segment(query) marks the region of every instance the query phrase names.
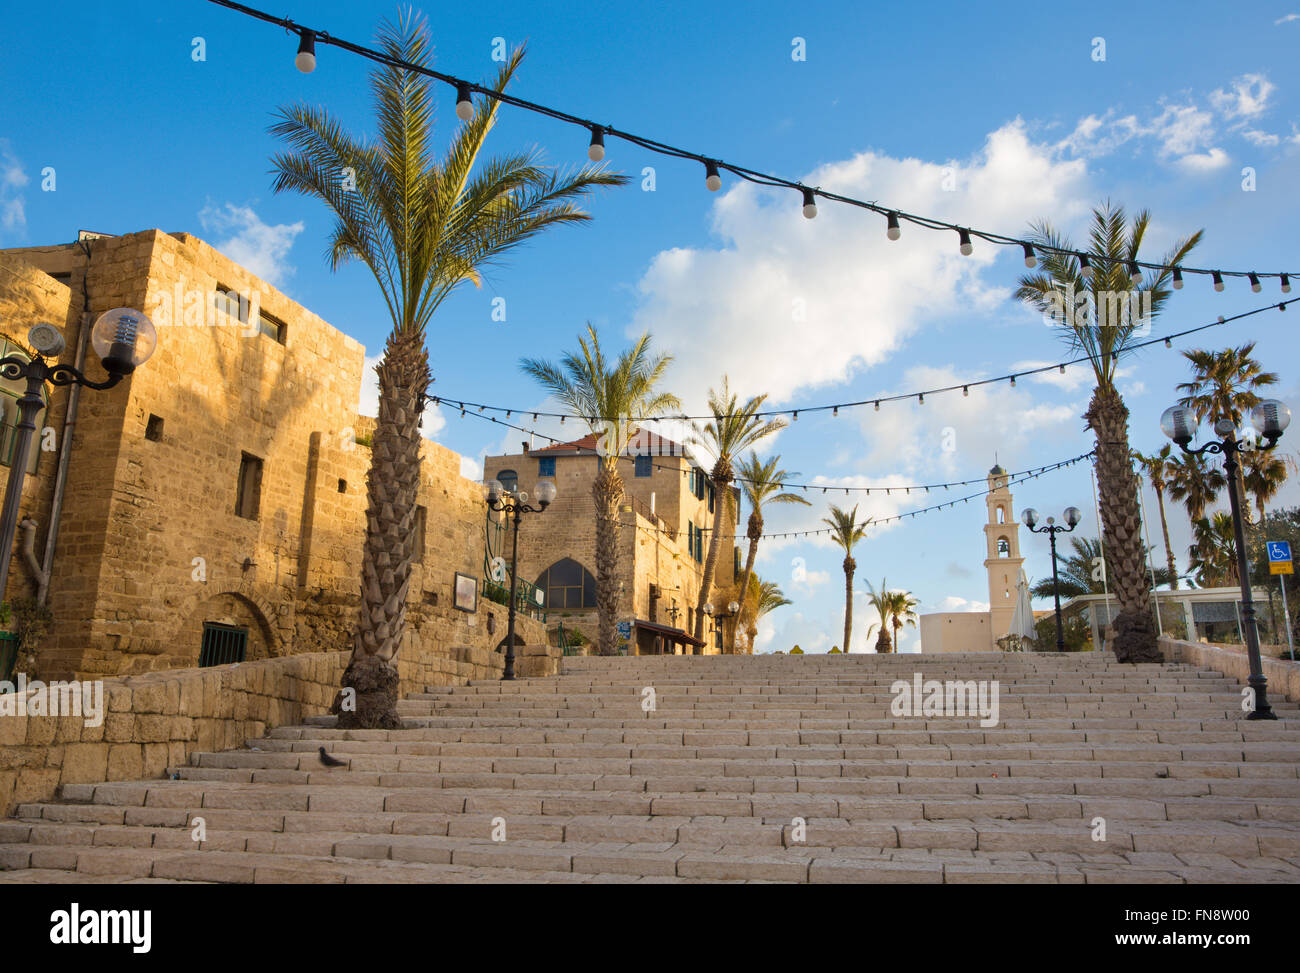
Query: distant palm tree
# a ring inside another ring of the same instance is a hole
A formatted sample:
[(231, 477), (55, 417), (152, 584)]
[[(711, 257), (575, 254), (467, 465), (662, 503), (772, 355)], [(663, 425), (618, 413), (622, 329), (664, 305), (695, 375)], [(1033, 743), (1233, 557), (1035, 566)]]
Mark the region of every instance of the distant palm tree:
[[(1179, 384), (1178, 389), (1185, 394), (1178, 404), (1193, 410), (1198, 422), (1228, 420), (1240, 431), (1247, 415), (1261, 402), (1260, 390), (1277, 383), (1278, 374), (1264, 371), (1261, 364), (1251, 356), (1256, 345), (1252, 341), (1238, 347), (1215, 351), (1196, 349), (1183, 352), (1184, 356), (1192, 365), (1193, 381)], [(1237, 469), (1239, 496), (1245, 498), (1245, 456)], [(1269, 464), (1258, 464), (1257, 482), (1267, 490), (1270, 477), (1263, 469)], [(1251, 516), (1250, 506), (1243, 503), (1243, 512), (1248, 521)], [(1283, 482), (1286, 474), (1285, 467), (1281, 467), (1272, 474), (1280, 473)]]
[(1173, 458), (1169, 465), (1168, 487), (1171, 498), (1185, 504), (1190, 520), (1195, 521), (1204, 517), (1207, 507), (1216, 502), (1219, 491), (1227, 486), (1227, 478), (1222, 470), (1208, 462), (1204, 454), (1184, 454)]
[[(396, 728), (397, 655), (404, 636), (420, 471), (420, 423), (431, 375), (425, 341), (432, 317), (448, 294), (467, 281), (480, 285), (481, 271), (521, 243), (550, 228), (589, 220), (575, 203), (595, 187), (624, 185), (625, 177), (588, 166), (564, 177), (539, 165), (534, 155), (517, 154), (486, 160), (478, 159), (500, 102), (483, 96), (472, 117), (458, 128), (443, 159), (431, 155), (435, 80), (410, 68), (386, 62), (370, 74), (377, 139), (357, 139), (327, 110), (303, 104), (281, 108), (271, 131), (291, 148), (271, 158), (275, 193), (293, 191), (323, 201), (334, 216), (327, 257), (333, 271), (349, 260), (360, 260), (375, 277), (393, 324), (378, 368), (379, 409), (366, 484), (368, 514), (360, 568), (361, 603), (351, 658), (341, 682), (356, 693), (355, 706), (344, 709), (336, 699), (340, 727)], [(379, 45), (390, 60), (426, 67), (433, 50), (426, 22), (409, 17), (378, 28)], [(524, 58), (518, 47), (502, 66), (491, 89), (503, 93)]]
[(845, 551), (843, 566), (845, 576), (845, 586), (846, 600), (843, 644), (845, 654), (850, 651), (851, 641), (853, 598), (852, 582), (857, 563), (852, 556), (852, 551), (857, 542), (865, 537), (867, 526), (872, 522), (870, 517), (861, 522), (856, 521), (857, 506), (847, 512), (832, 504), (830, 508), (831, 517), (822, 519), (832, 530), (832, 540)]
[(892, 652), (891, 634), (891, 618), (894, 602), (888, 589), (886, 580), (882, 578), (882, 583), (879, 590), (872, 587), (868, 580), (867, 584), (869, 605), (875, 609), (880, 616), (879, 631), (875, 647), (876, 654), (888, 654)]
[(778, 608), (792, 604), (775, 582), (761, 580), (755, 575), (751, 575), (747, 587), (748, 592), (742, 612), (749, 644), (749, 654), (753, 653), (754, 642), (758, 633), (759, 623), (765, 615)]
[[(1245, 493), (1254, 498), (1259, 523), (1263, 522), (1266, 504), (1278, 494), (1288, 477), (1288, 469), (1294, 469), (1294, 461), (1289, 457), (1278, 457), (1271, 451), (1253, 449), (1242, 453), (1240, 458)], [(1244, 510), (1249, 515), (1249, 505)]]
[(600, 655), (615, 655), (617, 650), (619, 508), (624, 495), (624, 483), (617, 467), (635, 430), (625, 417), (656, 416), (681, 406), (676, 396), (657, 389), (672, 356), (650, 354), (650, 334), (645, 333), (611, 365), (600, 346), (596, 330), (589, 323), (586, 337), (579, 336), (580, 351), (567, 353), (558, 365), (537, 359), (523, 359), (520, 366), (553, 396), (585, 421), (591, 432), (599, 437), (599, 468), (592, 487), (596, 516), (596, 545), (598, 629), (597, 650)]
[[(1064, 600), (1085, 595), (1105, 593), (1108, 589), (1106, 568), (1109, 558), (1103, 557), (1101, 541), (1097, 538), (1079, 537), (1070, 537), (1072, 552), (1068, 557), (1058, 558), (1057, 570), (1060, 597)], [(1056, 591), (1051, 577), (1045, 577), (1030, 588), (1031, 595), (1036, 598), (1052, 598)], [(1172, 583), (1177, 576), (1167, 568), (1153, 568), (1156, 586)]]
[[(1123, 207), (1106, 204), (1094, 210), (1090, 234), (1090, 275), (1085, 273), (1068, 238), (1044, 221), (1032, 226), (1032, 240), (1055, 249), (1040, 251), (1041, 272), (1020, 277), (1016, 297), (1042, 312), (1055, 314), (1059, 330), (1073, 349), (1084, 352), (1092, 365), (1097, 385), (1084, 418), (1096, 437), (1096, 467), (1103, 534), (1114, 571), (1114, 589), (1120, 608), (1115, 624), (1114, 650), (1121, 662), (1155, 662), (1160, 660), (1140, 528), (1140, 516), (1127, 431), (1128, 410), (1115, 384), (1118, 365), (1160, 312), (1173, 291), (1167, 289), (1171, 271), (1149, 272), (1135, 282), (1129, 278), (1127, 263), (1136, 260), (1150, 223), (1150, 213), (1141, 211), (1129, 226)], [(1180, 264), (1201, 239), (1200, 231), (1177, 243), (1159, 262), (1165, 267)]]
[(899, 591), (889, 592), (889, 600), (891, 623), (893, 630), (893, 648), (897, 651), (900, 631), (905, 624), (916, 627), (918, 620), (918, 616), (914, 609), (920, 604), (908, 591)]
[(1164, 496), (1172, 470), (1172, 445), (1167, 443), (1158, 452), (1148, 455), (1134, 452), (1134, 457), (1150, 483), (1157, 499), (1163, 539), (1167, 557), (1167, 567), (1172, 577), (1171, 587), (1174, 591), (1178, 589), (1177, 567), (1170, 540), (1164, 501)]
[[(747, 523), (748, 550), (739, 590), (745, 592), (749, 591), (758, 548), (764, 527), (763, 511), (764, 505), (770, 503), (796, 503), (809, 505), (807, 500), (792, 492), (784, 492), (785, 482), (799, 475), (779, 468), (780, 456), (775, 454), (766, 461), (760, 461), (755, 453), (751, 453), (737, 464), (736, 470), (741, 482), (741, 486), (751, 511)], [(735, 641), (737, 633), (733, 628), (731, 653), (735, 653)]]
[(711, 600), (713, 581), (723, 533), (720, 526), (731, 522), (732, 482), (734, 478), (733, 459), (767, 436), (785, 427), (785, 419), (765, 419), (757, 415), (766, 399), (766, 394), (752, 397), (742, 404), (737, 396), (730, 391), (728, 379), (724, 375), (720, 390), (709, 390), (708, 406), (713, 418), (704, 425), (694, 424), (692, 443), (705, 449), (715, 458), (710, 477), (714, 491), (716, 510), (697, 600), (694, 637), (702, 640), (705, 621), (704, 605)]
[(1196, 574), (1197, 581), (1202, 587), (1235, 586), (1240, 583), (1236, 557), (1235, 532), (1231, 514), (1220, 511), (1207, 518), (1202, 518), (1193, 524), (1194, 543), (1190, 548), (1190, 570)]

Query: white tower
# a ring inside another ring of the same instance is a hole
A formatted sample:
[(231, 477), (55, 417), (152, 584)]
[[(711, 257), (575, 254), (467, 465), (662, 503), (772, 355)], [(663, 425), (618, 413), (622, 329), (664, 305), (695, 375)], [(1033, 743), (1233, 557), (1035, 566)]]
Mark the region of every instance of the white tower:
[(1014, 515), (1013, 498), (1008, 488), (1007, 473), (998, 464), (989, 471), (987, 480), (990, 491), (987, 496), (988, 518), (985, 527), (987, 556), (984, 563), (988, 573), (992, 649), (996, 649), (996, 640), (1007, 634), (1015, 607), (1017, 583), (1023, 559), (1020, 554), (1018, 539), (1018, 521)]

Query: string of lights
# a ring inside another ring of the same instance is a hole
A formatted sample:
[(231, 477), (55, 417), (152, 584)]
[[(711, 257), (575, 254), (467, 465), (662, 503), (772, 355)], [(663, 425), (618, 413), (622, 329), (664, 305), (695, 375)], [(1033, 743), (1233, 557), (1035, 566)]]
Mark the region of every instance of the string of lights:
[[(967, 397), (970, 389), (1007, 382), (1016, 388), (1017, 379), (1055, 371), (1063, 375), (1067, 367), (1089, 362), (1087, 355), (1042, 366), (983, 379), (971, 380), (951, 385), (860, 400), (819, 405), (796, 409), (766, 410), (754, 413), (758, 418), (790, 416), (793, 422), (802, 414), (829, 412), (836, 417), (841, 410), (871, 406), (878, 412), (881, 405), (914, 400), (923, 405), (927, 397), (960, 390)], [(574, 419), (590, 423), (603, 422), (707, 421), (730, 416), (676, 414), (657, 416), (619, 417), (589, 417), (576, 414), (490, 405), (441, 395), (429, 399), (463, 410), (502, 413), (509, 417), (517, 413), (522, 416), (531, 415), (534, 420), (542, 418)], [(1162, 344), (1170, 349), (1174, 340), (1212, 328), (1235, 322), (1274, 309), (1285, 311), (1288, 305), (1300, 299), (1290, 299), (1226, 317), (1220, 315), (1216, 321), (1126, 346), (1126, 352)]]
[[(861, 494), (868, 497), (873, 491), (878, 495), (892, 496), (896, 494), (910, 496), (912, 491), (927, 494), (933, 490), (948, 489), (987, 481), (986, 475), (972, 479), (926, 484), (913, 484), (867, 487), (857, 487), (818, 483), (781, 482), (778, 489), (785, 490), (819, 491), (823, 494)], [(461, 416), (473, 416), (547, 441), (554, 445), (573, 446), (573, 451), (580, 455), (599, 456), (600, 452), (595, 449), (576, 446), (571, 442), (555, 438), (528, 428), (504, 421), (482, 413), (461, 408)], [(1005, 475), (1011, 478), (1035, 475), (1048, 471), (1050, 467), (1036, 467)], [(651, 466), (655, 469), (689, 475), (689, 469), (652, 462)], [(635, 462), (639, 457), (634, 453), (627, 453), (618, 457), (620, 461)], [(733, 481), (737, 483), (754, 482), (744, 477), (733, 475)], [(425, 396), (436, 403), (437, 397)]]
[[(938, 504), (888, 517), (868, 519), (867, 524), (873, 526), (899, 522), (924, 514), (938, 511), (984, 497), (1002, 487), (996, 487)], [(1096, 451), (1090, 452), (1043, 467), (1036, 473), (1015, 479), (1008, 477), (1005, 486), (1009, 487), (1035, 479), (1044, 474), (1068, 467), (1092, 457)], [(784, 539), (828, 535), (836, 531), (832, 528), (825, 528), (760, 534), (761, 539)], [(682, 532), (677, 530), (647, 526), (637, 523), (629, 523), (619, 520), (617, 525), (655, 533), (668, 534), (675, 537)], [(705, 527), (696, 529), (701, 533), (710, 533), (714, 528)]]
[(597, 162), (604, 160), (606, 139), (616, 138), (662, 156), (692, 161), (704, 167), (706, 188), (714, 193), (722, 188), (722, 171), (754, 184), (796, 191), (801, 196), (803, 216), (810, 219), (817, 217), (817, 199), (855, 206), (885, 218), (887, 239), (899, 240), (903, 221), (926, 229), (957, 233), (961, 255), (972, 255), (974, 237), (996, 245), (1022, 249), (1026, 267), (1036, 267), (1038, 254), (1052, 254), (1076, 261), (1079, 277), (1091, 280), (1095, 264), (1111, 264), (1126, 270), (1132, 282), (1141, 282), (1144, 272), (1154, 272), (1153, 282), (1170, 273), (1174, 289), (1181, 289), (1186, 274), (1211, 277), (1215, 291), (1224, 291), (1224, 277), (1247, 278), (1253, 293), (1262, 291), (1262, 279), (1279, 278), (1282, 293), (1290, 293), (1293, 273), (1198, 268), (1116, 258), (1052, 246), (1045, 243), (947, 222), (872, 201), (865, 201), (679, 147), (511, 95), (424, 66), (407, 62), (378, 51), (230, 0), (208, 0), (217, 5), (282, 28), (300, 38), (294, 64), (306, 74), (316, 69), (315, 42), (346, 50), (374, 62), (427, 76), (455, 88), (457, 116), (464, 121), (473, 117), (475, 95), (584, 129), (589, 132), (588, 159)]

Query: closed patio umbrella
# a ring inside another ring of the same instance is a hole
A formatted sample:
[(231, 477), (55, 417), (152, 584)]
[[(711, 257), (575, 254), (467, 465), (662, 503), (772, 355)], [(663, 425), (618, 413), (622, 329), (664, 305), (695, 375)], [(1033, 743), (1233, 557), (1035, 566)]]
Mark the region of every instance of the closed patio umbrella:
[(1036, 635), (1036, 631), (1028, 580), (1022, 567), (1019, 574), (1015, 607), (1013, 613), (1008, 634), (1018, 636), (1022, 643), (1029, 643), (1028, 648), (1032, 650)]

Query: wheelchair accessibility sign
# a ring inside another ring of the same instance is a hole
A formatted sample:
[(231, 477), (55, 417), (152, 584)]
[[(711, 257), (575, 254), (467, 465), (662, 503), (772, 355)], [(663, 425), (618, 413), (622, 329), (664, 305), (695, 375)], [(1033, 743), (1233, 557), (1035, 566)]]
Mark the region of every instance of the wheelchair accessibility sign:
[(1294, 574), (1294, 568), (1290, 543), (1285, 541), (1271, 541), (1266, 544), (1270, 570), (1270, 574)]

